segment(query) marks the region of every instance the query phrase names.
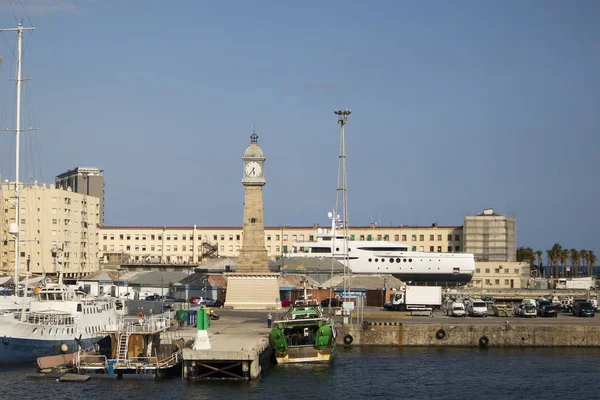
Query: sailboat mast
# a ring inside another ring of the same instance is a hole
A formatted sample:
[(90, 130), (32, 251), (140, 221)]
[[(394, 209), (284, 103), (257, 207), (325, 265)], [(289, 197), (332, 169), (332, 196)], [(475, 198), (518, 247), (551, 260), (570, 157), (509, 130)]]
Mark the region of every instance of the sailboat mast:
[(19, 172), (20, 168), (20, 144), (21, 122), (21, 84), (23, 79), (21, 75), (22, 71), (22, 39), (24, 30), (34, 30), (34, 27), (24, 28), (20, 22), (17, 28), (4, 29), (0, 29), (0, 32), (9, 31), (17, 31), (17, 37), (16, 90), (16, 126), (15, 130), (16, 136), (15, 155), (15, 185), (14, 189), (15, 195), (15, 228), (13, 232), (15, 240), (14, 277), (14, 281), (15, 289), (17, 289), (19, 280), (20, 246), (19, 234), (20, 232), (19, 226), (20, 220), (20, 177)]
[[(21, 106), (21, 83), (22, 49), (22, 39), (23, 33), (22, 24), (18, 24), (17, 33), (17, 66), (16, 89), (16, 140), (15, 149), (16, 153), (15, 160), (15, 196), (16, 200), (15, 213), (15, 221), (16, 225), (19, 230), (16, 234), (15, 239), (15, 287), (16, 289), (19, 281), (20, 250), (19, 249), (20, 242), (19, 238), (20, 230), (19, 223), (20, 225), (20, 199), (19, 186), (20, 178), (19, 174), (20, 158)], [(27, 295), (25, 292), (24, 297)]]

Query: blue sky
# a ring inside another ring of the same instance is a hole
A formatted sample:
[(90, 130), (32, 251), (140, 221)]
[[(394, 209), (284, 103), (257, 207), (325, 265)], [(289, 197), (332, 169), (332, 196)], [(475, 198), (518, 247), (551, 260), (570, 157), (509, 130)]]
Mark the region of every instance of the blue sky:
[[(26, 101), (33, 109), (38, 131), (24, 135), (22, 178), (51, 182), (56, 174), (79, 165), (103, 168), (106, 185), (106, 225), (241, 225), (243, 211), (242, 158), (254, 123), (267, 159), (264, 195), (266, 225), (296, 225), (327, 224), (326, 213), (334, 207), (339, 133), (333, 108), (353, 109), (347, 129), (349, 220), (352, 225), (367, 225), (371, 220), (381, 225), (420, 224), (462, 225), (464, 217), (492, 206), (497, 212), (517, 216), (518, 245), (547, 250), (556, 242), (571, 248), (600, 250), (598, 165), (600, 124), (600, 3), (596, 1), (371, 1), (197, 1), (21, 0), (37, 30), (27, 40), (25, 70), (34, 80), (27, 83)], [(14, 49), (15, 34), (4, 32), (0, 47), (4, 62), (0, 71), (1, 127), (13, 128), (14, 61), (8, 46)], [(0, 172), (3, 178), (14, 175), (14, 138), (4, 133), (0, 138)], [(0, 0), (0, 27), (13, 27), (16, 23), (8, 0)], [(10, 0), (19, 20), (29, 21), (18, 0)]]

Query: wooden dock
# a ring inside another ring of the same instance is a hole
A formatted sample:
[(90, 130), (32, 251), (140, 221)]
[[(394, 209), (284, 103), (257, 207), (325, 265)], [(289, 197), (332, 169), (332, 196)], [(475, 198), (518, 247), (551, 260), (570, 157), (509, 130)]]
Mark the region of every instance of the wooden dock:
[[(208, 330), (211, 346), (211, 350), (203, 350), (183, 349), (183, 378), (187, 380), (208, 380), (212, 379), (247, 380), (257, 379), (270, 363), (272, 352), (268, 339), (270, 329), (266, 327), (266, 323), (257, 323), (241, 317), (226, 317), (213, 322)], [(195, 335), (195, 331), (186, 333)]]

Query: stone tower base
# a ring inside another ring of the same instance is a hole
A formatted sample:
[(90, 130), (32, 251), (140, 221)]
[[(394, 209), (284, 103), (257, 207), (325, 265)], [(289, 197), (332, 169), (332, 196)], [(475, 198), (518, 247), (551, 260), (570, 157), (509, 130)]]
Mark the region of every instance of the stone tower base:
[(261, 274), (227, 273), (227, 285), (226, 300), (224, 306), (225, 308), (242, 309), (256, 309), (275, 310), (281, 308), (279, 285), (278, 279), (280, 274), (267, 273)]

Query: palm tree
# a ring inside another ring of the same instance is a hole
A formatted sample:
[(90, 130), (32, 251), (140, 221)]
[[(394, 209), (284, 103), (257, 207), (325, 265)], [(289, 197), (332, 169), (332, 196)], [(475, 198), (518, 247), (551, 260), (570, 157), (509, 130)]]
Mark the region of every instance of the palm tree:
[(579, 274), (579, 264), (580, 256), (579, 252), (575, 249), (571, 249), (570, 252), (570, 258), (572, 266), (572, 276), (578, 276)]
[(555, 277), (558, 278), (559, 274), (559, 262), (561, 258), (562, 252), (562, 247), (560, 244), (556, 243), (552, 247), (551, 251), (554, 264), (555, 268)]
[(552, 251), (550, 250), (546, 250), (547, 262), (547, 270), (549, 273), (547, 274), (549, 278), (551, 278), (553, 273), (553, 269), (552, 268), (553, 264)]
[(580, 251), (581, 263), (584, 267), (588, 265), (588, 261), (587, 263), (588, 257), (588, 253), (586, 249)]
[(593, 275), (593, 269), (597, 261), (597, 259), (593, 251), (589, 249), (588, 254), (588, 266), (589, 276), (592, 277)]
[(566, 264), (570, 253), (568, 249), (561, 249), (560, 254), (560, 259), (563, 271), (562, 270), (562, 275), (563, 277), (566, 276)]
[(542, 263), (542, 257), (543, 253), (541, 250), (537, 250), (535, 253), (537, 257), (537, 261), (538, 269), (540, 272), (540, 277), (543, 277), (543, 272), (541, 267)]

